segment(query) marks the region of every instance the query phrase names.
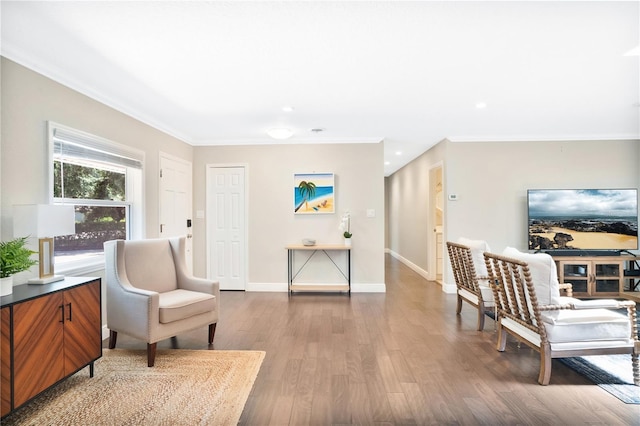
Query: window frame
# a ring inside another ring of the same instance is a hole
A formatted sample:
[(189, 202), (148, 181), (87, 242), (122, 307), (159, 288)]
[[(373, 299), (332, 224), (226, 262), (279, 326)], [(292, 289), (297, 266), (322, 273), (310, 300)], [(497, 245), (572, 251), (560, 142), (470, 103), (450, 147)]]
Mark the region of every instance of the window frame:
[[(48, 120), (47, 125), (49, 197), (50, 204), (66, 204), (96, 206), (124, 206), (127, 214), (127, 239), (140, 239), (144, 237), (144, 186), (145, 152), (140, 150), (66, 126)], [(110, 155), (133, 159), (140, 164), (140, 167), (132, 167), (125, 164), (126, 198), (122, 201), (64, 198), (54, 196), (54, 181), (55, 141), (64, 139), (56, 136), (57, 131), (73, 139), (73, 143), (106, 153)], [(56, 271), (65, 274), (81, 274), (97, 271), (104, 268), (104, 252), (88, 258), (66, 261), (56, 265)]]

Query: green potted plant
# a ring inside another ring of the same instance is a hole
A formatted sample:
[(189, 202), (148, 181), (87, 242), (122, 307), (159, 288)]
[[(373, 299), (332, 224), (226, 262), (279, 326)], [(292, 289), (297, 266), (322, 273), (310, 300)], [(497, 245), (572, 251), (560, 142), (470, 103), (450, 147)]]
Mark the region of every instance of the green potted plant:
[(353, 235), (350, 231), (350, 212), (346, 211), (343, 215), (340, 222), (339, 229), (344, 232), (343, 233), (344, 240), (345, 246), (351, 246), (351, 238)]
[(9, 241), (4, 242), (0, 242), (0, 296), (4, 296), (12, 293), (13, 283), (13, 275), (27, 270), (37, 263), (37, 260), (31, 258), (32, 255), (38, 253), (26, 247), (27, 237), (20, 237)]

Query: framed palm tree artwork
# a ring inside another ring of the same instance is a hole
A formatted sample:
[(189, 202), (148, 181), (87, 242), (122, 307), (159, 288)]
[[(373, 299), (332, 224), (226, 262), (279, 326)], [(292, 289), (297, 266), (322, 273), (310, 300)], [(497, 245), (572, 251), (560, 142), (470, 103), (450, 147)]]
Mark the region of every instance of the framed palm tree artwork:
[(294, 174), (294, 214), (320, 214), (335, 213), (335, 198), (334, 173), (301, 173), (299, 174)]

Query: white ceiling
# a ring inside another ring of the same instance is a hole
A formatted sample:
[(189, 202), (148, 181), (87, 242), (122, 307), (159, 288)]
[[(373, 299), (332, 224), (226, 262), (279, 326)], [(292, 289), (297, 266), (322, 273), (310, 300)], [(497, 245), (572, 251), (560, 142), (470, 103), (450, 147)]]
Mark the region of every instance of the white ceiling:
[[(331, 142), (385, 142), (385, 175), (389, 175), (446, 137), (455, 141), (497, 140), (640, 139), (640, 56), (624, 54), (639, 46), (640, 10), (639, 1), (617, 2), (481, 2), (220, 2), (154, 1), (132, 2), (21, 2), (1, 1), (2, 55), (37, 71), (193, 145), (248, 144), (275, 143), (264, 132), (272, 126), (287, 126), (296, 133), (284, 143)], [(293, 112), (281, 111), (286, 105), (295, 107)], [(312, 133), (311, 128), (324, 128), (322, 133)], [(476, 108), (477, 102), (486, 102), (486, 108)]]

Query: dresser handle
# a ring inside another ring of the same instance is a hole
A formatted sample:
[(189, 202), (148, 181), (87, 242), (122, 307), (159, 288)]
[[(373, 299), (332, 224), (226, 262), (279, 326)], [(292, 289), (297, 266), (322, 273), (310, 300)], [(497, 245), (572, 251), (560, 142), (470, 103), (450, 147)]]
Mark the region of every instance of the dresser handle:
[(70, 303), (68, 303), (69, 311), (68, 321), (71, 322), (72, 320), (72, 304)]
[(64, 313), (64, 305), (60, 305), (59, 308), (61, 311), (61, 320), (59, 322), (64, 324), (65, 320)]

